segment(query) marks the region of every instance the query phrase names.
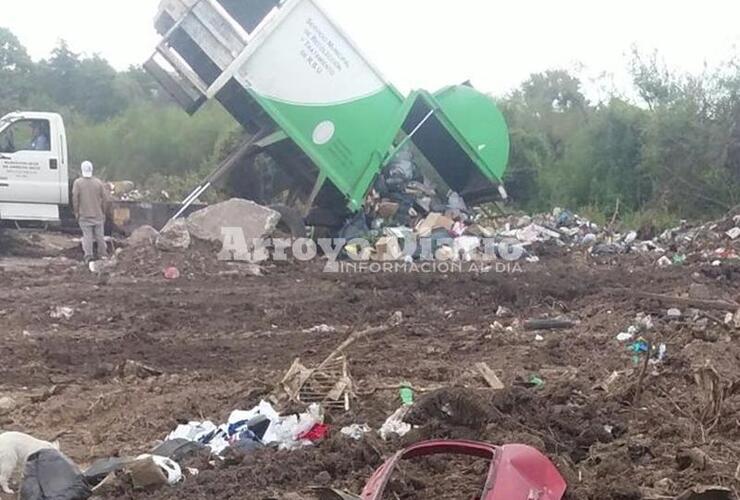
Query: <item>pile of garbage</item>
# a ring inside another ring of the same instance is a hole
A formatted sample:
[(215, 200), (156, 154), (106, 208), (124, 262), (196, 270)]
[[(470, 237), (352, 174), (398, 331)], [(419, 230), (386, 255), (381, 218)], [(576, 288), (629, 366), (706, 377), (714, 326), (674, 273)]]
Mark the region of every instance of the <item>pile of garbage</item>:
[(305, 446), (309, 446), (322, 439), (327, 435), (329, 428), (324, 422), (324, 414), (322, 408), (317, 404), (310, 405), (305, 413), (282, 416), (267, 401), (261, 401), (260, 404), (248, 411), (237, 410), (233, 411), (226, 422), (217, 427), (212, 421), (194, 422), (180, 425), (166, 437), (165, 442), (183, 439), (209, 448), (212, 454), (222, 456), (229, 447), (243, 452), (247, 452), (266, 447), (275, 447), (282, 450), (290, 450)]
[(133, 181), (116, 181), (107, 183), (110, 195), (112, 199), (120, 201), (128, 201), (139, 202), (143, 201), (154, 202), (166, 202), (170, 201), (170, 195), (167, 191), (162, 190), (157, 193), (150, 190), (146, 190), (142, 191), (138, 189)]
[[(518, 257), (534, 263), (539, 260), (538, 252), (545, 246), (584, 250), (594, 257), (633, 253), (648, 254), (661, 266), (679, 265), (694, 256), (717, 265), (726, 260), (740, 258), (740, 212), (730, 214), (722, 220), (698, 226), (692, 226), (685, 222), (657, 236), (643, 234), (641, 239), (637, 231), (619, 232), (610, 227), (604, 227), (566, 209), (555, 208), (552, 212), (534, 215), (493, 215), (483, 207), (469, 208), (460, 194), (453, 191), (441, 193), (434, 181), (428, 177), (410, 147), (401, 150), (379, 177), (367, 201), (365, 210), (348, 221), (338, 235), (347, 240), (359, 238), (374, 242), (368, 258), (380, 261), (417, 260), (421, 254), (417, 243), (415, 253), (405, 252), (407, 241), (428, 238), (432, 240), (431, 247), (437, 260), (460, 260), (467, 261), (490, 260), (492, 245), (506, 244)], [(345, 250), (350, 254), (361, 250), (350, 247)]]

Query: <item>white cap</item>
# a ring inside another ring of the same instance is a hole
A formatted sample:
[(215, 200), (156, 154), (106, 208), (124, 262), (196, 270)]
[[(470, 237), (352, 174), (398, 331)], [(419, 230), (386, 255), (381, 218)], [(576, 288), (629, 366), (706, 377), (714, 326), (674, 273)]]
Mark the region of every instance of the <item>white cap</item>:
[(81, 168), (82, 176), (86, 178), (89, 178), (93, 176), (93, 172), (94, 168), (92, 163), (89, 161), (85, 161), (81, 164)]

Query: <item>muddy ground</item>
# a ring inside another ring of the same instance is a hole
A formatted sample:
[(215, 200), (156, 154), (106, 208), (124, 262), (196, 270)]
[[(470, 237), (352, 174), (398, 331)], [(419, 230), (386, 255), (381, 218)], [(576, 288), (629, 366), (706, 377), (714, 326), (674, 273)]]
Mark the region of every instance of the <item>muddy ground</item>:
[[(720, 485), (740, 490), (740, 346), (736, 328), (723, 324), (724, 311), (701, 311), (695, 319), (686, 307), (678, 319), (666, 318), (667, 305), (634, 296), (637, 291), (685, 296), (698, 290), (715, 300), (740, 300), (740, 263), (728, 261), (717, 267), (700, 262), (660, 269), (646, 256), (627, 255), (600, 262), (577, 252), (560, 252), (512, 273), (338, 275), (323, 273), (320, 264), (265, 266), (264, 276), (212, 261), (207, 250), (186, 256), (127, 250), (111, 274), (93, 275), (76, 262), (73, 249), (44, 260), (42, 252), (30, 259), (0, 258), (0, 394), (14, 399), (18, 405), (0, 417), (1, 429), (25, 431), (46, 440), (61, 433), (62, 450), (83, 466), (98, 458), (147, 452), (180, 423), (195, 420), (224, 421), (233, 409), (248, 409), (269, 393), (297, 356), (307, 365), (320, 362), (355, 329), (384, 324), (397, 310), (403, 314), (402, 324), (356, 342), (347, 352), (357, 392), (350, 414), (329, 414), (332, 434), (317, 446), (292, 452), (265, 450), (219, 463), (200, 457), (186, 464), (201, 471), (178, 486), (149, 492), (134, 491), (123, 478), (103, 498), (136, 499), (308, 499), (311, 486), (329, 486), (357, 493), (383, 459), (407, 444), (429, 437), (449, 437), (534, 445), (554, 460), (569, 483), (568, 499), (670, 499), (696, 484)], [(393, 480), (390, 498), (474, 498), (488, 464), (439, 457), (407, 465)], [(376, 430), (399, 406), (399, 383), (411, 383), (426, 406), (413, 414), (418, 427), (404, 438), (385, 442), (373, 434), (354, 442), (338, 433), (343, 424), (366, 423)], [(646, 339), (668, 346), (665, 360), (644, 370), (616, 335), (632, 324), (637, 313), (653, 314), (655, 327)], [(524, 319), (562, 315), (580, 321), (576, 327), (564, 331), (527, 332), (519, 324)], [(473, 368), (480, 361), (488, 362), (507, 387), (502, 391), (489, 390)], [(125, 376), (116, 368), (129, 359), (143, 363), (164, 373), (150, 377)], [(712, 367), (719, 376), (718, 401), (696, 382), (700, 367)], [(181, 267), (182, 278), (167, 282), (160, 273), (169, 263)], [(49, 314), (59, 305), (75, 309), (71, 318), (52, 319)], [(335, 328), (335, 333), (308, 333), (312, 327), (325, 324)], [(460, 409), (452, 419), (438, 409), (446, 404)], [(620, 373), (611, 385), (602, 384), (614, 372)], [(497, 317), (500, 305), (512, 313)], [(545, 385), (529, 384), (535, 374)]]

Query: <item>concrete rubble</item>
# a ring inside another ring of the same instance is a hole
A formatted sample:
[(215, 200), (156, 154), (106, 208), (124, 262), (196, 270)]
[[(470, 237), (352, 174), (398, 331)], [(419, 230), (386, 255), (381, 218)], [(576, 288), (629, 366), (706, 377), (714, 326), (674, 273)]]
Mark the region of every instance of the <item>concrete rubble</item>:
[(148, 225), (144, 225), (133, 231), (130, 236), (126, 239), (126, 243), (129, 247), (133, 247), (156, 244), (157, 239), (159, 238), (160, 234), (154, 227)]
[(234, 198), (230, 200), (207, 207), (192, 214), (187, 218), (187, 228), (192, 237), (202, 240), (214, 242), (223, 242), (222, 228), (238, 228), (242, 230), (246, 241), (264, 237), (271, 234), (275, 229), (280, 220), (280, 214), (273, 210), (248, 200)]
[(186, 250), (191, 246), (191, 238), (186, 221), (182, 219), (178, 219), (169, 223), (160, 233), (156, 240), (156, 247), (160, 250), (166, 252), (174, 252)]

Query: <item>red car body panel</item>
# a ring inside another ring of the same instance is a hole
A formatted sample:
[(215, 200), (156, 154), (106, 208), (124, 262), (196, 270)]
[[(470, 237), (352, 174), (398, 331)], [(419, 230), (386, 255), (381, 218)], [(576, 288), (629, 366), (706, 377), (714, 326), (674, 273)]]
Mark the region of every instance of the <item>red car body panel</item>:
[(561, 500), (565, 492), (567, 485), (555, 466), (549, 459), (532, 447), (514, 444), (497, 447), (486, 443), (467, 441), (453, 441), (438, 440), (419, 443), (397, 453), (381, 466), (367, 483), (361, 496), (361, 500), (381, 500), (385, 489), (394, 471), (401, 460), (411, 459), (430, 455), (447, 454), (472, 456), (490, 460), (490, 466), (480, 500)]

